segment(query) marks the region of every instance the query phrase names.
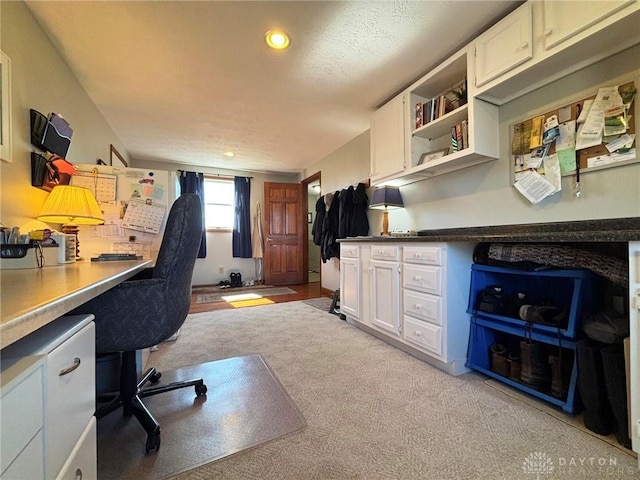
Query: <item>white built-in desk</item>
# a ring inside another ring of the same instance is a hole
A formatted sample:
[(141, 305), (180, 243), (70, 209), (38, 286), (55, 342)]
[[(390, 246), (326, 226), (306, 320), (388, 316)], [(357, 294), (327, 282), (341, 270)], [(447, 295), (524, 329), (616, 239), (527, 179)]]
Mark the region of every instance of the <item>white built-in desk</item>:
[(46, 267), (41, 269), (1, 270), (0, 275), (0, 346), (0, 445), (0, 479), (64, 479), (97, 477), (95, 398), (95, 327), (92, 315), (67, 315), (70, 311), (131, 277), (151, 264), (151, 261), (116, 261), (95, 263), (87, 262)]

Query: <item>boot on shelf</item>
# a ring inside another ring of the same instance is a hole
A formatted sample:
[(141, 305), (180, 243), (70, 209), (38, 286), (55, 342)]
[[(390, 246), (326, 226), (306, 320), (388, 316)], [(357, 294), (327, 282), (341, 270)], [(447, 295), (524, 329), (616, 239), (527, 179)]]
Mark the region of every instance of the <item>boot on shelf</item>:
[(549, 363), (551, 367), (551, 395), (560, 399), (567, 399), (568, 391), (572, 369), (572, 363), (567, 353), (557, 351), (551, 353), (549, 356)]
[(528, 340), (520, 340), (521, 364), (521, 369), (520, 378), (522, 383), (538, 390), (545, 390), (550, 382), (550, 371), (547, 352), (545, 346), (539, 343), (532, 343)]
[(577, 342), (576, 347), (576, 352), (578, 372), (578, 386), (584, 409), (583, 420), (586, 427), (590, 430), (601, 435), (609, 435), (614, 429), (613, 415), (608, 401), (602, 362), (601, 349), (604, 345), (586, 338)]
[(500, 375), (505, 377), (509, 375), (509, 365), (507, 361), (507, 355), (508, 351), (506, 347), (502, 344), (498, 343), (493, 343), (490, 348), (491, 352), (491, 370), (496, 373)]
[(631, 449), (631, 441), (629, 436), (627, 403), (625, 366), (623, 345), (619, 343), (606, 346), (601, 351), (605, 385), (609, 402), (614, 419), (614, 433), (619, 443), (625, 447)]

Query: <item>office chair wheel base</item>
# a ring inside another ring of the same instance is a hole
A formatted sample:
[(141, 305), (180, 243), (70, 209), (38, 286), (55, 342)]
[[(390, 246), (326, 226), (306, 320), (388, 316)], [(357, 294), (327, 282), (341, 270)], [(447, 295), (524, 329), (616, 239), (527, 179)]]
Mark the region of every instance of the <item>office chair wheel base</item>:
[(157, 384), (160, 379), (162, 375), (162, 373), (160, 372), (156, 372), (149, 377), (149, 381), (153, 384)]
[(146, 452), (148, 453), (154, 450), (158, 451), (160, 447), (161, 441), (160, 432), (158, 431), (148, 434), (148, 435), (146, 443)]
[(195, 385), (195, 392), (198, 397), (205, 395), (207, 392), (207, 386), (203, 384), (201, 385)]

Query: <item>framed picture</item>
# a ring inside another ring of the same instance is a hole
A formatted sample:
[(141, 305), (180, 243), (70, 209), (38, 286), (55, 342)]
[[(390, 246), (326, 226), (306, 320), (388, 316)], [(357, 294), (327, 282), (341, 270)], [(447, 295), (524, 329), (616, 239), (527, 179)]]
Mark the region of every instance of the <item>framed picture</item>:
[(1, 78), (0, 91), (0, 109), (1, 113), (0, 118), (0, 158), (6, 162), (12, 162), (12, 130), (11, 107), (11, 62), (4, 52), (0, 51), (0, 74)]
[(126, 161), (113, 145), (111, 143), (110, 148), (110, 162), (111, 166), (118, 167), (128, 167), (128, 163)]
[(425, 153), (421, 155), (418, 161), (417, 165), (421, 165), (424, 163), (440, 158), (444, 156), (449, 153), (449, 148), (444, 148), (446, 149), (443, 149), (432, 152)]
[(312, 223), (313, 219), (312, 221), (312, 213), (310, 212), (308, 212), (307, 217), (308, 223)]

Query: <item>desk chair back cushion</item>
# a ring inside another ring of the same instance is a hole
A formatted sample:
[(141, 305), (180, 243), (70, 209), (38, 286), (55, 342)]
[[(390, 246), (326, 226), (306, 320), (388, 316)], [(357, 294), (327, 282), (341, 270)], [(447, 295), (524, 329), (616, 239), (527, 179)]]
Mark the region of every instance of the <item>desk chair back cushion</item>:
[(148, 269), (142, 274), (117, 286), (80, 307), (83, 312), (93, 313), (96, 318), (96, 353), (137, 350), (155, 345), (167, 339), (177, 331), (185, 320), (190, 306), (192, 275), (202, 235), (202, 213), (200, 199), (196, 194), (183, 194), (172, 204), (161, 245), (154, 268)]

